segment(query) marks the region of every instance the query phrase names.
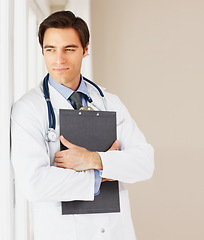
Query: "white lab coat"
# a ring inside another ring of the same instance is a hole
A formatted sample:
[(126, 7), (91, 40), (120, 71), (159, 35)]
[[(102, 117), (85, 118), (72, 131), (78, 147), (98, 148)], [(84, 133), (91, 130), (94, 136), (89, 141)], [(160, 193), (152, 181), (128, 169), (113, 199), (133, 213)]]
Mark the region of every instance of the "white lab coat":
[[(100, 153), (103, 165), (103, 177), (119, 181), (121, 213), (68, 215), (61, 215), (61, 201), (78, 200), (94, 200), (94, 171), (92, 170), (77, 172), (68, 169), (56, 168), (54, 160), (54, 153), (60, 150), (60, 144), (59, 140), (55, 142), (46, 142), (46, 135), (48, 128), (48, 120), (47, 105), (42, 92), (42, 87), (38, 87), (30, 91), (17, 102), (13, 107), (11, 120), (12, 146), (12, 160), (16, 178), (21, 188), (24, 195), (32, 204), (34, 230), (35, 240), (97, 240), (101, 239), (110, 240), (135, 240), (134, 228), (132, 223), (128, 197), (128, 193), (123, 183), (131, 183), (148, 179), (152, 176), (154, 167), (153, 152), (153, 148), (146, 142), (145, 138), (138, 128), (126, 109), (117, 96), (106, 92), (105, 94), (108, 110), (117, 112), (117, 137), (120, 142), (120, 151), (112, 151)], [(59, 109), (72, 109), (72, 107), (62, 95), (49, 84), (50, 96), (56, 117), (56, 130), (59, 137)], [(98, 109), (105, 110), (102, 99), (96, 88), (87, 83), (88, 88), (90, 95)]]

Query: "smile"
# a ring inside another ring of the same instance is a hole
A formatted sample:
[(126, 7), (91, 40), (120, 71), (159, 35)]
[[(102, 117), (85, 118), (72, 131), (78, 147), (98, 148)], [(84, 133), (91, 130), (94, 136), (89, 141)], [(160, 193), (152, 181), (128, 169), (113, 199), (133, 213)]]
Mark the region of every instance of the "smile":
[(53, 68), (54, 71), (59, 72), (63, 72), (68, 70), (70, 68)]

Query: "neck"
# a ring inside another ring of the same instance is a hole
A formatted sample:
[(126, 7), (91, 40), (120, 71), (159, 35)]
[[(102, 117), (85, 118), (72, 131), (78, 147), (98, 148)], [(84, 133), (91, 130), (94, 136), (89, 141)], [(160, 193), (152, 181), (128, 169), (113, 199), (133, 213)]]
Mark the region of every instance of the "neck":
[(73, 83), (62, 83), (62, 86), (63, 84), (66, 88), (67, 87), (72, 90), (75, 91), (77, 90), (80, 84), (80, 77), (78, 81), (73, 81)]
[(78, 88), (80, 84), (81, 80), (81, 75), (79, 74), (78, 76), (72, 79), (67, 79), (69, 80), (65, 79), (58, 79), (56, 80), (53, 78), (56, 83), (57, 81), (57, 83), (62, 85), (74, 91), (76, 91)]

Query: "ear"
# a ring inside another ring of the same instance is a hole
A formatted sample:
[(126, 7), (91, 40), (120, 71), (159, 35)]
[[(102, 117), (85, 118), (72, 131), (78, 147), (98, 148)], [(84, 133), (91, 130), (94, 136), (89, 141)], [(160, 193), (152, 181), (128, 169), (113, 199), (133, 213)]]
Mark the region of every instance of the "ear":
[(41, 45), (40, 43), (40, 45), (42, 52), (43, 57), (44, 55), (44, 45), (43, 44)]
[(86, 47), (84, 49), (84, 55), (83, 53), (84, 57), (88, 55), (88, 53), (89, 43), (87, 43)]

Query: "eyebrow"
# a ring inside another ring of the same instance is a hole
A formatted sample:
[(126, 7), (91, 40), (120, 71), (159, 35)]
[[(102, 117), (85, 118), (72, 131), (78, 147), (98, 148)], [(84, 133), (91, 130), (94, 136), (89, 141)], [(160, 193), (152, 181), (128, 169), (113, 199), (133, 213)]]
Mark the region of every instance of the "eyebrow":
[(78, 48), (78, 46), (74, 44), (69, 45), (65, 46), (65, 48)]
[[(78, 48), (78, 46), (74, 44), (71, 44), (64, 47), (65, 48)], [(55, 46), (51, 45), (46, 45), (45, 44), (44, 49), (51, 48), (55, 48)]]

